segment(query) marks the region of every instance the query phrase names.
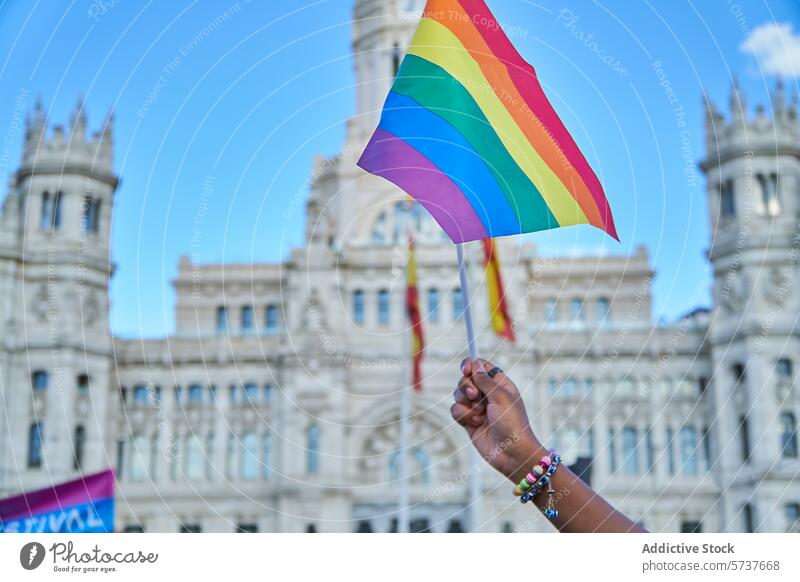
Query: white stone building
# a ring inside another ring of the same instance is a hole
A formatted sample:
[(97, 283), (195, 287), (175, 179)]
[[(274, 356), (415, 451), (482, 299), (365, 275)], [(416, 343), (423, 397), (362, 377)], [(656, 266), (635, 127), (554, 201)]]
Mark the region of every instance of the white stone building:
[[(534, 510), (515, 501), (509, 484), (487, 468), (478, 473), (482, 494), (477, 524), (467, 523), (467, 479), (476, 473), (467, 463), (467, 440), (448, 415), (465, 343), (453, 249), (422, 209), (406, 209), (403, 193), (354, 166), (370, 134), (423, 2), (359, 0), (353, 35), (358, 102), (341, 155), (315, 163), (304, 245), (282, 264), (197, 265), (184, 258), (178, 267), (175, 333), (161, 340), (116, 340), (109, 330), (110, 220), (117, 180), (112, 169), (112, 121), (90, 138), (80, 107), (68, 128), (49, 131), (38, 108), (27, 125), (23, 160), (4, 201), (0, 221), (0, 403), (0, 497), (114, 466), (119, 473), (118, 528), (122, 531), (391, 531), (396, 514), (399, 392), (407, 387), (408, 330), (403, 309), (405, 230), (411, 220), (418, 242), (420, 287), (428, 343), (424, 392), (414, 395), (411, 447), (413, 523), (416, 530), (546, 531), (550, 525)], [(504, 274), (519, 341), (512, 347), (480, 329), (480, 352), (496, 361), (518, 382), (539, 437), (560, 449), (568, 462), (591, 467), (585, 478), (627, 514), (654, 531), (784, 531), (796, 525), (800, 507), (797, 419), (800, 409), (795, 368), (800, 357), (798, 272), (800, 196), (800, 134), (796, 103), (787, 105), (779, 87), (769, 117), (761, 109), (751, 118), (739, 92), (733, 91), (729, 121), (709, 105), (705, 170), (713, 232), (708, 254), (714, 268), (714, 305), (668, 325), (653, 324), (651, 310), (652, 268), (645, 248), (630, 256), (558, 258), (503, 240)], [(489, 320), (480, 269), (472, 268), (474, 310), (480, 322)], [(473, 264), (480, 263), (479, 245), (472, 245)]]

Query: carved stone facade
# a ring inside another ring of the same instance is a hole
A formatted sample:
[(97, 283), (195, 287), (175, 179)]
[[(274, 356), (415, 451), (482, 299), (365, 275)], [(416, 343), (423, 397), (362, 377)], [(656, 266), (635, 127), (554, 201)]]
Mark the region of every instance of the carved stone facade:
[[(115, 465), (119, 473), (118, 521), (120, 530), (171, 531), (391, 531), (396, 525), (399, 392), (408, 389), (408, 328), (403, 310), (405, 249), (402, 236), (410, 222), (417, 235), (420, 286), (427, 339), (424, 391), (414, 396), (410, 450), (412, 522), (418, 530), (466, 531), (467, 480), (478, 475), (482, 495), (477, 528), (483, 531), (547, 531), (545, 519), (510, 496), (511, 486), (491, 471), (468, 466), (466, 438), (449, 417), (449, 405), (465, 343), (454, 251), (428, 216), (385, 181), (364, 174), (354, 163), (371, 131), (421, 6), (420, 2), (357, 1), (354, 39), (357, 104), (341, 154), (314, 162), (305, 243), (283, 264), (195, 265), (187, 257), (178, 265), (175, 333), (160, 340), (113, 339), (108, 329), (109, 229), (116, 180), (111, 169), (111, 121), (89, 139), (79, 107), (69, 132), (57, 129), (48, 137), (39, 110), (29, 123), (24, 159), (4, 202), (0, 233), (0, 378), (4, 417), (0, 440), (0, 494), (10, 494)], [(795, 372), (799, 358), (797, 281), (800, 142), (796, 108), (777, 95), (771, 120), (761, 111), (751, 120), (735, 91), (730, 122), (709, 105), (707, 172), (714, 237), (710, 246), (716, 305), (664, 326), (652, 322), (652, 271), (646, 248), (627, 256), (559, 258), (507, 239), (500, 245), (517, 343), (511, 347), (479, 328), (480, 352), (502, 366), (518, 383), (540, 438), (560, 448), (567, 462), (590, 467), (591, 484), (634, 519), (656, 531), (785, 531), (800, 503), (796, 426), (800, 408)], [(481, 270), (472, 268), (473, 308), (480, 321), (489, 321)], [(467, 250), (474, 266), (482, 260), (477, 245)]]

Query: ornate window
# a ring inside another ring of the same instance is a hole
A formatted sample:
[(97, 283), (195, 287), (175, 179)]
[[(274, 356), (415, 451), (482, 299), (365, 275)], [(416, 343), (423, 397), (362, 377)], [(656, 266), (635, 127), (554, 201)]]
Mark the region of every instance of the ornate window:
[(49, 192), (44, 192), (42, 198), (42, 202), (40, 222), (40, 229), (46, 231), (55, 231), (60, 227), (63, 208), (63, 194), (59, 191), (52, 197)]

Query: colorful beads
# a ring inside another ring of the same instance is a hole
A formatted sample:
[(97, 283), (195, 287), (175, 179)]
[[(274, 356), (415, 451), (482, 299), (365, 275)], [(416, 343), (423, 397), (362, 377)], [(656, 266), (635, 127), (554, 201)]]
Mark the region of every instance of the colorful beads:
[(547, 486), (547, 501), (543, 513), (549, 519), (554, 519), (558, 516), (558, 512), (555, 508), (554, 501), (554, 496), (555, 492), (552, 486), (552, 478), (561, 462), (561, 458), (555, 449), (549, 449), (549, 455), (542, 458), (520, 482), (515, 488), (514, 495), (520, 497), (520, 502), (524, 504), (532, 500)]

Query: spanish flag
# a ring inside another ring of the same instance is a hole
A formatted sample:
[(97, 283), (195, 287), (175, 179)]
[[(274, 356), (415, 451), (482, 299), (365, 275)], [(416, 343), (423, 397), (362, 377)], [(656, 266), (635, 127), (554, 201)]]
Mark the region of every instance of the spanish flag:
[(422, 389), (422, 373), (421, 366), (424, 353), (424, 339), (418, 289), (417, 285), (416, 252), (413, 234), (409, 231), (407, 277), (406, 307), (411, 328), (412, 336), (412, 348), (411, 352), (412, 364), (412, 387), (418, 391)]
[(487, 287), (489, 299), (489, 307), (493, 328), (497, 336), (506, 338), (513, 343), (515, 339), (512, 321), (508, 311), (504, 287), (500, 269), (499, 257), (492, 238), (483, 240), (485, 260)]

